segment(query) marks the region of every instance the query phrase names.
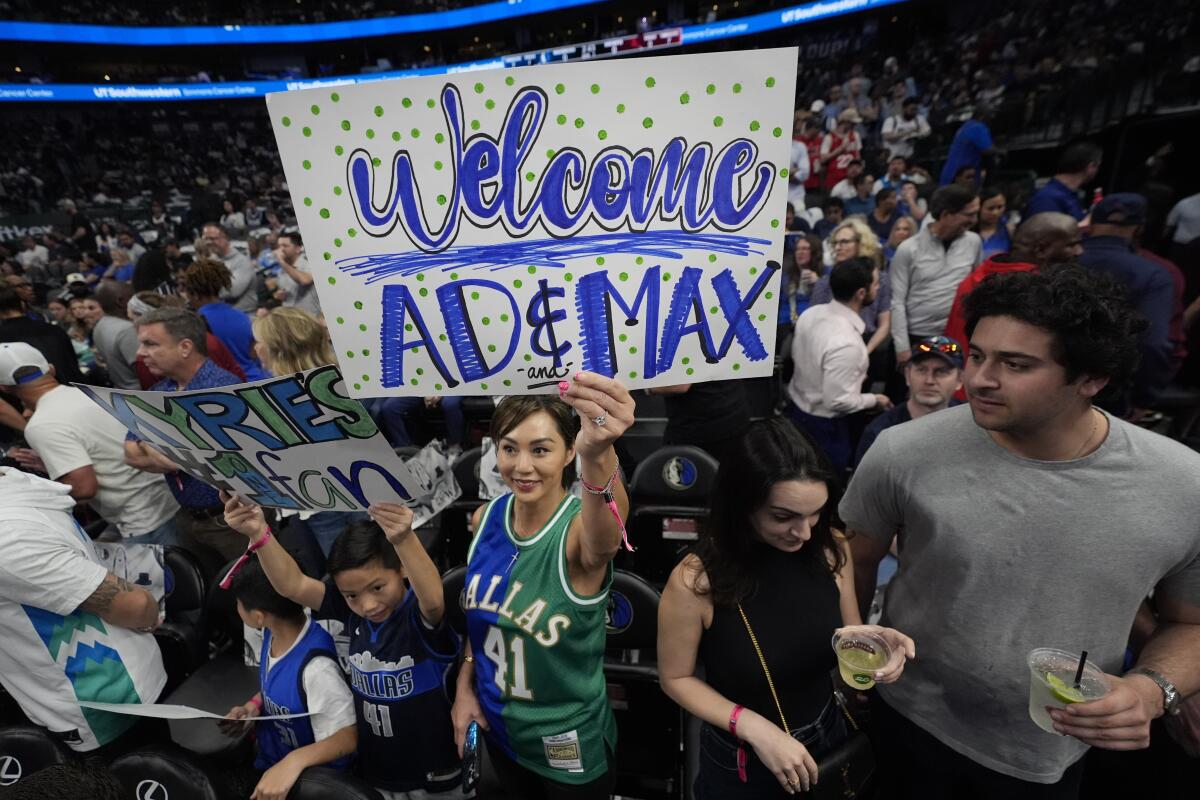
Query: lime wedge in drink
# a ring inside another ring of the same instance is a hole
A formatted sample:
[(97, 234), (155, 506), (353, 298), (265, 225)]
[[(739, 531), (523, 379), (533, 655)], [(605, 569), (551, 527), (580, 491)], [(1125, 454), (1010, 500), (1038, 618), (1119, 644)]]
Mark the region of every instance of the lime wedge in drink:
[(1047, 684), (1055, 698), (1061, 702), (1069, 704), (1083, 702), (1085, 698), (1081, 690), (1065, 683), (1062, 679), (1052, 673), (1046, 672), (1045, 679)]

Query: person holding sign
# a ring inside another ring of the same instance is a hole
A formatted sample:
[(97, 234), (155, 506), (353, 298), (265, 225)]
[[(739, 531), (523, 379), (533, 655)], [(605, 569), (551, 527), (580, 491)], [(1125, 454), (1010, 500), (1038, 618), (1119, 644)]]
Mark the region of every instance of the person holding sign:
[(461, 799), (459, 758), (455, 752), (449, 702), (442, 686), (447, 667), (458, 657), (458, 638), (444, 621), (444, 597), (439, 573), (412, 529), (412, 510), (389, 502), (370, 507), (373, 522), (356, 524), (336, 539), (326, 562), (330, 577), (323, 582), (305, 575), (268, 528), (260, 507), (223, 493), (226, 523), (251, 541), (246, 553), (254, 552), (274, 589), (284, 597), (313, 610), (316, 617), (340, 623), (349, 638), (349, 669), (357, 722), (358, 774), (389, 800), (414, 797)]
[[(483, 728), (490, 759), (508, 796), (532, 800), (609, 798), (615, 784), (615, 722), (606, 698), (603, 662), (607, 598), (612, 576), (611, 562), (620, 547), (629, 505), (613, 444), (634, 420), (634, 402), (620, 381), (585, 372), (559, 384), (561, 399), (543, 396), (508, 397), (498, 405), (491, 424), (500, 474), (511, 491), (476, 510), (463, 599), (469, 638), (453, 711), (455, 735), (460, 750), (471, 721)], [(569, 494), (577, 454), (582, 464), (583, 500)]]

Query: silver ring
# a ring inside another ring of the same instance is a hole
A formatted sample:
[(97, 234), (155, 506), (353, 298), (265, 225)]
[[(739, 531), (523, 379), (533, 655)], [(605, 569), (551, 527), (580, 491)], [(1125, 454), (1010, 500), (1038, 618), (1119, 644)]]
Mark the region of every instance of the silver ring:
[(606, 425), (607, 421), (607, 414), (602, 414), (598, 416), (591, 419), (595, 425), (602, 427)]

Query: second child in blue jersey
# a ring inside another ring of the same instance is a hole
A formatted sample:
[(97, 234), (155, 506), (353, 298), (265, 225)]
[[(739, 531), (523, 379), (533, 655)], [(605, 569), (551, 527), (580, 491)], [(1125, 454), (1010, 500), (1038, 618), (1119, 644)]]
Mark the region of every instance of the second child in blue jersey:
[[(349, 640), (348, 661), (358, 729), (357, 774), (388, 798), (415, 796), (450, 799), (461, 797), (461, 766), (455, 744), (445, 683), (447, 671), (458, 655), (459, 641), (444, 620), (445, 605), (440, 575), (411, 527), (412, 510), (397, 504), (380, 504), (369, 509), (373, 522), (353, 524), (335, 540), (326, 562), (330, 578), (323, 582), (305, 575), (284, 548), (271, 538), (256, 552), (276, 591), (341, 626)], [(258, 543), (268, 530), (260, 508), (226, 497), (225, 518), (228, 525)]]
[[(260, 716), (312, 714), (288, 719), (264, 721), (256, 725), (257, 754), (254, 769), (262, 774), (251, 796), (252, 800), (283, 800), (306, 767), (321, 765), (341, 770), (349, 765), (356, 747), (357, 736), (352, 695), (344, 682), (331, 635), (310, 619), (301, 606), (275, 592), (256, 558), (251, 557), (235, 571), (231, 585), (240, 618), (247, 626), (264, 631), (260, 660), (260, 692), (244, 705), (234, 707), (226, 717), (230, 720), (245, 720)], [(236, 723), (221, 723), (224, 730), (232, 735), (242, 726)]]

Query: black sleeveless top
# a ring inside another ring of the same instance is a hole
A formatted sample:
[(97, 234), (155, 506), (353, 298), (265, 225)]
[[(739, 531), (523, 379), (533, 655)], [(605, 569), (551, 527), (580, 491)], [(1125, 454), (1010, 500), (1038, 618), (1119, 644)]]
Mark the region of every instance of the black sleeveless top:
[[(796, 553), (785, 553), (763, 543), (755, 546), (757, 589), (741, 604), (759, 642), (790, 728), (794, 730), (817, 719), (831, 697), (830, 673), (837, 663), (830, 643), (834, 630), (842, 625), (839, 589), (823, 554), (807, 546)], [(727, 699), (751, 709), (778, 725), (780, 721), (763, 669), (736, 606), (714, 606), (712, 626), (702, 633), (699, 654), (706, 671), (706, 682)]]

